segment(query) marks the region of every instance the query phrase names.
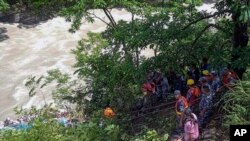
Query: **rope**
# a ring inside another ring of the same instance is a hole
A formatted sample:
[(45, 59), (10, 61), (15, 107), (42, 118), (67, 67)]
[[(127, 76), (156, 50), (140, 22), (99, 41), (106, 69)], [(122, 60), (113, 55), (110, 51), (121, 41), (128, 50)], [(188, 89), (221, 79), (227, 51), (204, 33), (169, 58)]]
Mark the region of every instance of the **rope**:
[(146, 116), (160, 112), (164, 111), (168, 111), (168, 110), (176, 108), (173, 106), (162, 110), (159, 110), (151, 112), (144, 114), (141, 116), (139, 116), (135, 118), (131, 118), (130, 120), (134, 120), (142, 117), (146, 117)]
[(130, 113), (134, 113), (142, 111), (154, 109), (165, 106), (170, 105), (176, 102), (174, 99), (172, 100), (171, 101), (171, 102), (159, 105), (150, 107), (150, 108), (141, 109), (139, 110), (133, 111)]
[[(144, 109), (136, 110), (138, 111), (134, 111), (131, 113), (140, 112), (144, 112), (148, 110), (155, 109), (159, 107), (164, 107), (162, 106), (170, 105), (176, 102), (177, 101), (173, 101), (165, 104), (152, 107)], [(200, 96), (199, 98), (198, 98), (192, 102), (194, 102), (194, 104), (192, 106), (196, 105), (201, 98)], [(151, 113), (156, 112), (154, 111), (152, 112), (150, 112), (145, 115), (149, 115)], [(170, 110), (171, 109), (175, 107), (176, 106), (171, 106)], [(163, 110), (158, 110), (158, 111), (162, 111)], [(166, 109), (162, 109), (164, 110)]]

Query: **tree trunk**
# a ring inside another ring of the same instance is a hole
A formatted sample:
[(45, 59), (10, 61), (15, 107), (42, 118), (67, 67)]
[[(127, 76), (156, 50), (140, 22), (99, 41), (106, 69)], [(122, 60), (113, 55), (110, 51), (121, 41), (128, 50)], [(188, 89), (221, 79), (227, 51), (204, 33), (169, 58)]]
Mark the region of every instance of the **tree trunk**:
[(138, 70), (139, 66), (139, 55), (140, 53), (138, 47), (136, 47), (136, 67)]
[[(246, 23), (241, 23), (238, 21), (240, 14), (240, 12), (232, 14), (232, 18), (234, 23), (233, 43), (233, 49), (238, 50), (236, 49), (246, 48), (249, 40), (248, 32), (248, 24)], [(244, 67), (234, 67), (234, 70), (237, 74), (240, 79), (242, 79), (243, 74), (246, 70), (246, 69), (245, 65)], [(237, 53), (233, 53), (231, 57), (231, 62), (237, 61), (241, 56), (238, 54), (241, 52), (235, 52)]]

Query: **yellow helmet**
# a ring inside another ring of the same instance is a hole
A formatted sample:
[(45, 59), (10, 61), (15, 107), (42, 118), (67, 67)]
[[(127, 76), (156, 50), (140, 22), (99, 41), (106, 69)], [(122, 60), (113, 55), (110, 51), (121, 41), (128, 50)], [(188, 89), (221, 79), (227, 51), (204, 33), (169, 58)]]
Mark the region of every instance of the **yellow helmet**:
[(192, 79), (188, 79), (187, 81), (187, 85), (189, 85), (189, 86), (194, 84), (194, 80)]
[(202, 73), (204, 75), (209, 75), (209, 71), (207, 70), (203, 70)]

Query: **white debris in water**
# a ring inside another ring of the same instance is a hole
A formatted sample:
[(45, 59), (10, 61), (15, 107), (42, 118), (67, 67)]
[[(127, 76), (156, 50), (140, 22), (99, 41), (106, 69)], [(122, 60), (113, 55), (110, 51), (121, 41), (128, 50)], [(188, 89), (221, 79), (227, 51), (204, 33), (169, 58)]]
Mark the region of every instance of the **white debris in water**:
[(29, 109), (33, 106), (37, 106), (35, 107), (39, 109), (41, 108), (46, 104), (53, 103), (53, 100), (51, 99), (45, 98), (45, 100), (42, 98), (44, 97), (39, 95), (38, 97), (37, 95), (32, 97), (31, 97), (28, 102), (28, 103), (21, 107), (25, 109)]
[(28, 92), (27, 88), (21, 86), (17, 86), (15, 89), (15, 93), (13, 94), (13, 98), (14, 97), (16, 101), (20, 101), (22, 98), (23, 97), (27, 97), (28, 96)]
[(56, 42), (56, 38), (52, 36), (48, 36), (48, 37), (37, 39), (35, 44), (30, 46), (31, 48), (35, 50), (39, 50), (49, 47), (50, 44), (54, 42)]
[(61, 72), (66, 73), (71, 73), (72, 71), (72, 70), (71, 66), (67, 66), (64, 62), (69, 58), (68, 56), (64, 56), (64, 58), (62, 58), (58, 61), (57, 61), (55, 65), (54, 63), (54, 65), (49, 67), (48, 70), (57, 69), (59, 69)]
[(3, 129), (4, 127), (4, 122), (2, 121), (0, 121), (0, 129)]

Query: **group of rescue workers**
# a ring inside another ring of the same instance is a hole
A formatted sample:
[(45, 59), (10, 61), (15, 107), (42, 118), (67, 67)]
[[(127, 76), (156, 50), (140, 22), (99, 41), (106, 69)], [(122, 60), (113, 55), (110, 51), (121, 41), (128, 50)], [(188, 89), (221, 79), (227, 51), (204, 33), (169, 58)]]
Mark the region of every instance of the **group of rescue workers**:
[[(147, 108), (149, 106), (154, 106), (154, 104), (158, 104), (166, 101), (167, 94), (173, 92), (176, 99), (175, 107), (176, 117), (176, 131), (184, 132), (184, 137), (182, 138), (186, 141), (195, 141), (199, 136), (199, 129), (205, 128), (210, 116), (212, 115), (212, 111), (214, 101), (220, 92), (229, 87), (233, 87), (238, 79), (237, 74), (232, 70), (231, 70), (230, 66), (225, 68), (220, 71), (211, 71), (209, 63), (208, 65), (208, 60), (204, 58), (200, 67), (200, 69), (193, 64), (187, 73), (186, 78), (182, 76), (178, 76), (172, 69), (167, 73), (166, 77), (159, 72), (155, 71), (147, 75), (147, 82), (143, 84), (141, 89), (144, 95), (139, 104), (137, 102), (136, 108), (139, 109)], [(104, 110), (104, 117), (112, 118), (115, 114), (112, 108), (108, 104)]]
[[(194, 141), (198, 139), (199, 135), (199, 129), (205, 128), (212, 114), (215, 101), (219, 97), (221, 92), (229, 88), (234, 86), (239, 78), (238, 77), (235, 72), (225, 67), (221, 74), (221, 76), (213, 70), (210, 74), (208, 70), (203, 70), (201, 76), (197, 82), (192, 77), (187, 80), (187, 85), (189, 88), (185, 97), (185, 94), (182, 95), (180, 90), (174, 90), (175, 98), (177, 99), (175, 107), (177, 118), (176, 117), (177, 125), (177, 130), (184, 130), (184, 141)], [(192, 120), (192, 125), (188, 121)]]

